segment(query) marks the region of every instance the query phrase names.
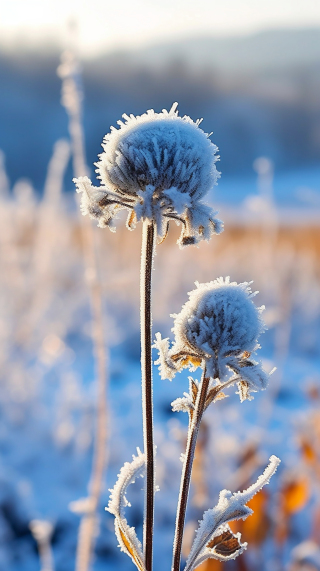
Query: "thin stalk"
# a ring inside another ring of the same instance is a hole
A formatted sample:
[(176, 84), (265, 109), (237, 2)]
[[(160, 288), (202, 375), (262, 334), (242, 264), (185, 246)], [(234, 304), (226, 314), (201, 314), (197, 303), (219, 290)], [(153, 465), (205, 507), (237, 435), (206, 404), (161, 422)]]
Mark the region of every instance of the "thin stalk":
[(142, 393), (143, 426), (144, 446), (144, 451), (146, 455), (146, 482), (145, 505), (144, 538), (144, 547), (145, 567), (146, 571), (152, 571), (153, 543), (154, 503), (154, 453), (153, 430), (153, 405), (152, 382), (152, 357), (151, 353), (152, 335), (151, 292), (152, 278), (152, 267), (155, 244), (155, 224), (143, 221), (140, 284), (140, 308), (141, 330), (141, 359)]
[[(107, 355), (103, 317), (103, 311), (102, 292), (98, 277), (98, 263), (94, 230), (91, 220), (81, 217), (82, 237), (86, 270), (85, 274), (90, 296), (92, 320), (92, 327), (96, 377), (97, 381), (97, 402), (96, 423), (94, 439), (94, 455), (89, 486), (89, 493), (92, 504), (92, 512), (82, 516), (79, 531), (76, 559), (76, 571), (89, 571), (96, 537), (97, 518), (96, 514), (103, 485), (103, 479), (107, 461), (108, 421), (107, 392)], [(75, 174), (79, 176), (78, 166), (75, 160)]]
[(96, 514), (103, 485), (103, 480), (107, 458), (108, 419), (107, 398), (107, 359), (105, 343), (105, 336), (103, 322), (103, 308), (101, 291), (94, 264), (96, 261), (93, 228), (86, 224), (83, 230), (85, 248), (86, 252), (87, 280), (90, 290), (95, 364), (97, 380), (97, 403), (96, 422), (94, 440), (94, 453), (89, 488), (89, 495), (91, 502), (90, 511), (82, 516), (78, 537), (76, 561), (76, 571), (88, 571), (90, 567), (96, 535), (97, 521)]
[(180, 571), (180, 566), (182, 543), (184, 529), (186, 510), (189, 492), (192, 469), (196, 445), (200, 425), (204, 410), (210, 379), (206, 375), (206, 370), (204, 367), (201, 382), (196, 401), (191, 424), (188, 431), (188, 438), (184, 463), (182, 472), (180, 489), (177, 512), (174, 543), (172, 567), (172, 571)]
[[(96, 422), (94, 438), (94, 455), (89, 485), (89, 492), (90, 508), (82, 516), (79, 529), (76, 558), (76, 571), (88, 571), (90, 567), (97, 533), (97, 511), (102, 489), (107, 460), (108, 422), (107, 391), (107, 353), (106, 349), (103, 310), (102, 292), (98, 276), (98, 260), (95, 233), (91, 220), (80, 216), (85, 264), (86, 269), (85, 274), (90, 296), (93, 340), (97, 389), (97, 403)], [(88, 173), (85, 154), (84, 133), (82, 121), (82, 94), (77, 83), (78, 75), (76, 58), (74, 54), (64, 71), (63, 65), (59, 68), (62, 79), (62, 103), (66, 108), (69, 119), (69, 128), (72, 150), (73, 170), (76, 178)]]

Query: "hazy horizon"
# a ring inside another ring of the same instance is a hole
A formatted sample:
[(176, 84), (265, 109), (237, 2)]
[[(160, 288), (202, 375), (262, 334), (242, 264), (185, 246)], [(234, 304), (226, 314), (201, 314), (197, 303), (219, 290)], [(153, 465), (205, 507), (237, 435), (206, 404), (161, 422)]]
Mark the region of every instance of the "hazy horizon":
[[(320, 42), (320, 21), (318, 25), (282, 27), (268, 27), (263, 29), (250, 31), (245, 33), (238, 32), (221, 34), (211, 33), (188, 32), (178, 37), (165, 39), (157, 38), (150, 39), (144, 43), (131, 46), (125, 45), (104, 46), (98, 51), (83, 51), (79, 49), (80, 55), (84, 60), (96, 59), (101, 57), (122, 54), (132, 54), (133, 56), (149, 49), (154, 49), (166, 47), (177, 46), (181, 44), (202, 42), (209, 41), (221, 43), (249, 41), (266, 37), (272, 35), (280, 37), (282, 35), (293, 35), (297, 33), (306, 34), (319, 32), (319, 44)], [(74, 49), (77, 45), (69, 37), (68, 41), (62, 42), (60, 38), (51, 36), (40, 37), (35, 41), (23, 35), (18, 36), (8, 41), (2, 36), (0, 36), (0, 50), (5, 54), (16, 54), (22, 48), (28, 52), (46, 56), (47, 55), (59, 53), (70, 46)], [(40, 46), (41, 48), (41, 53), (38, 52)]]
[(56, 44), (63, 47), (70, 42), (70, 22), (76, 25), (78, 45), (82, 55), (97, 55), (108, 52), (142, 48), (151, 44), (170, 42), (198, 36), (207, 36), (221, 38), (248, 36), (270, 30), (314, 28), (320, 27), (320, 9), (313, 0), (307, 0), (302, 4), (291, 0), (271, 1), (266, 5), (257, 4), (256, 0), (248, 0), (245, 4), (239, 0), (227, 0), (221, 5), (215, 5), (209, 0), (199, 0), (196, 7), (191, 0), (175, 0), (173, 4), (168, 0), (163, 0), (161, 5), (144, 0), (137, 0), (133, 3), (124, 0), (110, 8), (106, 2), (101, 0), (92, 0), (90, 6), (85, 2), (70, 0), (48, 0), (40, 5), (34, 0), (26, 4), (20, 0), (12, 0), (2, 5), (0, 28), (0, 44), (8, 48), (20, 45), (31, 45)]

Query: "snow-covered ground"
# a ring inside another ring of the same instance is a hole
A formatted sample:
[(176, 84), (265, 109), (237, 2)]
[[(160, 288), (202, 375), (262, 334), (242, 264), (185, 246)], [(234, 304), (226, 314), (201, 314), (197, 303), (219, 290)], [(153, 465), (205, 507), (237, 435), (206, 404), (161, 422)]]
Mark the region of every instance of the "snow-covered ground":
[[(295, 240), (296, 225), (288, 225), (290, 232), (283, 236), (283, 220), (274, 202), (267, 202), (252, 188), (255, 199), (252, 212), (261, 212), (257, 229), (257, 216), (240, 216), (246, 210), (245, 203), (235, 211), (224, 204), (226, 226), (224, 234), (197, 248), (179, 250), (175, 243), (177, 230), (173, 227), (167, 241), (157, 249), (154, 277), (154, 330), (168, 336), (172, 322), (171, 313), (178, 312), (195, 280), (208, 281), (220, 275), (229, 275), (239, 281), (254, 279), (254, 287), (260, 290), (258, 301), (267, 305), (265, 316), (269, 329), (262, 337), (260, 354), (268, 371), (277, 366), (266, 391), (241, 404), (234, 388), (229, 390), (230, 397), (211, 406), (207, 413), (193, 486), (194, 498), (188, 513), (189, 521), (195, 522), (202, 517), (203, 511), (216, 503), (219, 490), (226, 487), (234, 491), (254, 481), (272, 453), (282, 458), (282, 465), (271, 483), (265, 508), (258, 508), (261, 526), (268, 515), (268, 536), (262, 540), (253, 537), (252, 529), (243, 529), (243, 540), (251, 540), (254, 548), (245, 560), (249, 569), (285, 569), (292, 549), (305, 540), (318, 539), (319, 485), (320, 365), (319, 335), (320, 331), (319, 237), (317, 220), (301, 226), (300, 242), (312, 226), (313, 235), (298, 247)], [(36, 571), (40, 566), (36, 545), (29, 528), (30, 520), (43, 519), (53, 523), (52, 547), (56, 569), (62, 571), (74, 569), (79, 517), (68, 510), (69, 503), (86, 495), (92, 460), (92, 439), (96, 402), (96, 391), (89, 305), (83, 277), (83, 267), (77, 215), (60, 196), (57, 203), (38, 202), (29, 186), (15, 190), (14, 198), (1, 200), (0, 254), (1, 258), (0, 353), (1, 364), (0, 425), (0, 571)], [(120, 223), (115, 236), (107, 230), (97, 230), (101, 279), (104, 289), (106, 330), (110, 349), (108, 402), (109, 420), (108, 466), (100, 509), (100, 524), (95, 553), (94, 569), (127, 570), (133, 565), (118, 548), (113, 529), (113, 517), (103, 510), (120, 468), (142, 444), (142, 431), (139, 356), (139, 315), (138, 304), (140, 243), (139, 228), (131, 234)], [(185, 442), (187, 414), (171, 412), (170, 403), (188, 389), (187, 372), (180, 373), (172, 382), (160, 380), (156, 366), (154, 372), (155, 430), (157, 449), (157, 479), (160, 489), (156, 496), (155, 571), (169, 568), (181, 463), (179, 459)], [(141, 535), (143, 493), (140, 480), (131, 490), (128, 519)], [(240, 230), (234, 217), (237, 212), (242, 222)], [(286, 538), (282, 541), (276, 539), (282, 532)]]

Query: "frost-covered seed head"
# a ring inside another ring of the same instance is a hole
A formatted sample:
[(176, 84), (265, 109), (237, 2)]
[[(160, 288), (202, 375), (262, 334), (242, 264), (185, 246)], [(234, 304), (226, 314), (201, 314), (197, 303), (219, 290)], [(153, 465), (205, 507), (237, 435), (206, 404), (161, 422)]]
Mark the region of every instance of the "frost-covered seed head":
[(218, 175), (215, 165), (217, 148), (199, 126), (199, 122), (194, 122), (188, 117), (179, 117), (176, 103), (168, 113), (165, 109), (160, 113), (155, 113), (152, 109), (140, 116), (124, 115), (125, 122), (119, 121), (120, 129), (111, 128), (111, 133), (105, 136), (103, 146), (104, 151), (100, 156), (100, 160), (97, 164), (97, 171), (102, 182), (113, 191), (136, 197), (151, 184), (158, 193), (160, 198), (174, 188), (184, 196), (180, 197), (182, 205), (189, 205), (192, 197), (202, 198), (216, 183)]
[[(175, 320), (173, 330), (176, 339), (170, 349), (169, 339), (162, 339), (160, 334), (156, 334), (155, 348), (159, 350), (159, 358), (157, 362), (162, 378), (172, 379), (178, 371), (187, 366), (192, 370), (199, 366), (206, 369), (206, 375), (223, 383), (232, 371), (234, 375), (227, 381), (225, 387), (237, 382), (241, 401), (252, 398), (251, 393), (266, 388), (268, 381), (268, 376), (259, 364), (250, 358), (250, 354), (256, 350), (259, 346), (257, 342), (259, 335), (264, 331), (265, 327), (260, 315), (264, 307), (257, 308), (251, 298), (256, 294), (251, 291), (250, 284), (246, 282), (239, 284), (231, 282), (229, 277), (202, 284), (196, 283), (197, 288), (189, 293), (189, 300), (183, 307), (180, 313), (173, 316)], [(179, 399), (175, 404), (175, 410), (184, 410), (189, 402), (189, 396), (186, 402)]]
[(215, 185), (219, 176), (215, 164), (218, 159), (216, 146), (199, 126), (201, 121), (193, 122), (189, 116), (179, 117), (176, 103), (169, 112), (165, 110), (158, 114), (151, 110), (140, 116), (123, 115), (125, 121), (118, 121), (119, 129), (111, 128), (111, 132), (105, 136), (103, 143), (103, 153), (99, 156), (100, 160), (96, 163), (98, 176), (103, 184), (100, 188), (93, 188), (90, 180), (84, 177), (75, 180), (79, 191), (83, 192), (82, 212), (98, 219), (100, 226), (111, 226), (116, 210), (122, 207), (131, 211), (128, 224), (131, 230), (139, 220), (150, 220), (156, 224), (158, 236), (163, 237), (166, 231), (168, 220), (173, 219), (183, 224), (182, 234), (179, 242), (180, 246), (197, 243), (202, 239), (208, 240), (213, 233), (219, 234), (223, 228), (222, 222), (215, 217), (217, 213), (200, 201)]
[(260, 315), (262, 308), (257, 308), (252, 300), (253, 295), (248, 282), (238, 284), (227, 279), (220, 278), (212, 282), (201, 284), (196, 284), (197, 288), (189, 293), (189, 300), (183, 307), (180, 313), (176, 315), (173, 330), (176, 340), (176, 350), (188, 346), (194, 351), (199, 353), (224, 357), (228, 355), (238, 355), (245, 352), (251, 353), (257, 348), (257, 338), (264, 329), (264, 325)]

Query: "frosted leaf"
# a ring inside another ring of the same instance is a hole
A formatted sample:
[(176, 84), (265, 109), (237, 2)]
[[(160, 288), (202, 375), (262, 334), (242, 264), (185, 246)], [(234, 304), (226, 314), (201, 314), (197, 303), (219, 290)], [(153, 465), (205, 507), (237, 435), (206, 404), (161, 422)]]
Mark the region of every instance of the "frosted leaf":
[(228, 277), (202, 284), (196, 283), (197, 288), (189, 293), (189, 300), (182, 308), (181, 312), (174, 316), (174, 326), (172, 330), (175, 337), (174, 343), (170, 349), (168, 339), (162, 340), (158, 333), (155, 346), (159, 352), (159, 358), (157, 362), (162, 378), (173, 378), (176, 372), (187, 366), (193, 370), (198, 366), (206, 367), (206, 375), (223, 383), (230, 375), (230, 371), (236, 373), (236, 378), (229, 384), (233, 384), (237, 380), (242, 399), (251, 398), (251, 392), (265, 389), (268, 381), (268, 376), (263, 370), (260, 364), (249, 359), (251, 353), (258, 348), (258, 337), (264, 331), (265, 326), (261, 318), (261, 313), (264, 307), (257, 308), (252, 299), (255, 294), (251, 290), (249, 282), (238, 284)]
[(237, 378), (241, 377), (238, 383), (239, 393), (241, 402), (247, 399), (251, 401), (252, 397), (251, 392), (256, 392), (260, 390), (264, 390), (268, 386), (269, 375), (262, 369), (262, 365), (253, 360), (245, 359), (240, 360), (234, 359), (229, 359), (228, 364), (229, 368), (233, 370), (237, 374)]
[(188, 412), (191, 421), (192, 419), (194, 410), (197, 396), (199, 388), (199, 383), (191, 377), (189, 377), (189, 393), (185, 392), (183, 397), (175, 399), (171, 404), (173, 412)]
[(106, 201), (112, 201), (112, 197), (102, 188), (95, 188), (92, 184), (90, 179), (86, 176), (82, 177), (72, 179), (76, 185), (76, 189), (78, 193), (82, 193), (80, 208), (83, 215), (89, 215), (92, 219), (99, 218), (99, 227), (104, 227), (108, 226), (114, 232), (113, 219), (115, 215), (115, 211), (116, 204), (112, 203), (108, 204), (108, 208), (101, 206), (101, 204), (106, 206)]
[[(240, 544), (240, 534), (233, 535), (228, 525), (229, 522), (240, 519), (245, 519), (254, 512), (245, 504), (269, 482), (272, 476), (276, 471), (280, 461), (276, 456), (271, 456), (268, 465), (263, 474), (259, 476), (258, 480), (246, 490), (232, 494), (229, 490), (221, 490), (218, 503), (213, 509), (206, 510), (197, 531), (196, 536), (186, 563), (185, 571), (192, 571), (204, 560), (211, 557), (222, 561), (228, 559), (233, 559), (238, 555), (246, 548), (247, 544)], [(228, 538), (230, 539), (233, 549), (229, 543), (230, 552), (226, 554), (227, 548), (225, 545), (225, 553), (221, 553), (217, 547), (217, 543), (213, 539), (227, 533), (224, 537), (225, 542)]]
[(222, 561), (226, 561), (234, 559), (245, 551), (247, 547), (247, 543), (241, 543), (241, 533), (233, 533), (228, 524), (220, 526), (217, 532), (201, 552), (197, 558), (192, 568), (190, 567), (187, 569), (195, 569), (207, 559), (216, 559)]
[(119, 207), (135, 211), (136, 221), (145, 220), (155, 223), (158, 237), (162, 238), (166, 235), (168, 220), (174, 220), (182, 225), (182, 232), (178, 243), (182, 247), (191, 243), (195, 244), (204, 239), (209, 240), (212, 235), (222, 233), (223, 223), (215, 217), (217, 213), (201, 201), (217, 182), (219, 175), (215, 165), (218, 159), (217, 148), (211, 141), (208, 135), (199, 127), (200, 121), (193, 122), (189, 116), (179, 117), (176, 103), (169, 112), (165, 110), (159, 113), (149, 110), (141, 116), (123, 115), (124, 121), (118, 121), (119, 129), (112, 128), (105, 137), (102, 145), (103, 149), (96, 164), (98, 176), (102, 184), (101, 188), (92, 187), (91, 182), (85, 186), (83, 179), (76, 181), (79, 191), (83, 191), (82, 212), (98, 220), (100, 226), (112, 226), (110, 222)]
[(196, 208), (187, 208), (185, 220), (186, 222), (186, 231), (180, 236), (179, 245), (182, 247), (191, 243), (196, 243), (202, 239), (209, 241), (212, 234), (220, 234), (223, 230), (223, 223), (220, 219), (216, 218), (217, 212), (212, 210), (208, 205), (202, 203), (198, 203)]
[(134, 527), (129, 526), (124, 516), (125, 507), (131, 506), (126, 497), (126, 492), (129, 485), (135, 482), (136, 478), (145, 476), (145, 454), (143, 454), (137, 449), (138, 455), (133, 457), (133, 462), (126, 462), (120, 471), (117, 482), (111, 492), (110, 498), (107, 510), (115, 516), (115, 531), (121, 550), (131, 557), (139, 571), (144, 571), (144, 561), (141, 543), (138, 538)]
[(159, 359), (154, 364), (159, 365), (159, 369), (160, 375), (162, 379), (167, 379), (172, 380), (174, 377), (177, 370), (174, 364), (170, 359), (168, 355), (169, 351), (169, 338), (162, 339), (161, 334), (156, 332), (156, 336), (154, 344), (152, 347), (157, 349), (159, 353)]
[(175, 412), (186, 412), (190, 413), (190, 411), (194, 409), (194, 406), (188, 394), (184, 392), (184, 395), (186, 396), (175, 399), (171, 404), (172, 406), (172, 410)]

